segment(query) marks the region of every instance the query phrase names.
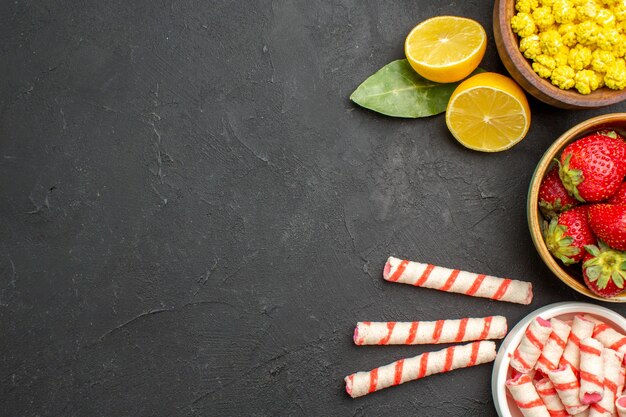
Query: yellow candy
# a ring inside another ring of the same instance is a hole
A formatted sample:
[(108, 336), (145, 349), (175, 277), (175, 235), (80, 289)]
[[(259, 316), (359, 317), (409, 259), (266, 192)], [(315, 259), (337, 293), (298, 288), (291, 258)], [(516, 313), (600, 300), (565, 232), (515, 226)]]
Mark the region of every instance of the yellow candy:
[(576, 89), (582, 94), (588, 94), (604, 85), (613, 89), (626, 89), (626, 4), (626, 0), (516, 0), (515, 8), (517, 12), (511, 19), (511, 28), (519, 37), (519, 50), (531, 63), (533, 70), (541, 77), (549, 79), (556, 86), (562, 89)]

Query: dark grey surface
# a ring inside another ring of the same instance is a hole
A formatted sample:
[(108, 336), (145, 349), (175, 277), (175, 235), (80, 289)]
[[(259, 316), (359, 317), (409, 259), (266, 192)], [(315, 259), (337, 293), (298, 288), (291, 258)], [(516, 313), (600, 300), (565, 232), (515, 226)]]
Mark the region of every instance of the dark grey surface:
[[(443, 115), (419, 120), (389, 119), (351, 105), (347, 97), (362, 80), (388, 62), (402, 57), (404, 37), (417, 22), (434, 15), (453, 14), (475, 18), (488, 29), (489, 45), (482, 67), (504, 73), (492, 37), (491, 1), (333, 1), (324, 2), (88, 1), (3, 1), (0, 5), (0, 373), (0, 411), (5, 416), (209, 416), (346, 415), (495, 416), (490, 390), (490, 364), (436, 376), (354, 400), (344, 393), (342, 378), (433, 347), (355, 347), (350, 337), (358, 320), (420, 320), (503, 314), (512, 325), (532, 310), (550, 302), (585, 299), (553, 278), (536, 254), (527, 231), (524, 205), (530, 176), (543, 151), (563, 130), (593, 115), (626, 110), (625, 105), (583, 112), (557, 110), (532, 100), (533, 123), (527, 138), (512, 150), (492, 155), (469, 151), (456, 144), (447, 131)], [(533, 281), (536, 297), (529, 307), (384, 283), (380, 272), (389, 254), (456, 268)], [(607, 305), (623, 314), (623, 306)]]

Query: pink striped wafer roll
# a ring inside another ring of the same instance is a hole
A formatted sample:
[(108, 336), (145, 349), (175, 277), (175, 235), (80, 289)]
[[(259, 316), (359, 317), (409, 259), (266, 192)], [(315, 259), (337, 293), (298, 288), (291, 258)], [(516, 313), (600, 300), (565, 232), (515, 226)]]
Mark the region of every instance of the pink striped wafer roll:
[(465, 318), (457, 320), (420, 321), (410, 322), (358, 322), (354, 334), (354, 342), (358, 345), (392, 345), (405, 344), (410, 345), (452, 343), (490, 339), (501, 339), (506, 335), (507, 329), (506, 317), (500, 316), (490, 316), (482, 318)]
[(550, 416), (553, 417), (567, 417), (569, 416), (556, 391), (552, 382), (548, 378), (544, 378), (535, 382), (535, 387), (539, 396), (544, 403)]
[(580, 344), (580, 367), (579, 371), (580, 381), (580, 399), (583, 404), (589, 404), (596, 403), (602, 399), (604, 391), (603, 356), (604, 347), (598, 340), (591, 338), (584, 338)]
[(532, 300), (532, 284), (528, 282), (501, 278), (437, 266), (404, 260), (393, 257), (389, 257), (383, 271), (383, 278), (388, 281), (407, 284), (444, 291), (497, 300), (523, 304), (529, 304)]
[(523, 374), (527, 373), (533, 369), (552, 331), (551, 323), (540, 317), (538, 317), (530, 323), (525, 332), (519, 345), (515, 350), (511, 359), (510, 364), (512, 368)]
[(626, 336), (619, 332), (609, 325), (599, 320), (592, 316), (586, 315), (586, 318), (595, 323), (595, 327), (593, 333), (593, 337), (602, 343), (606, 347), (618, 351), (626, 356)]
[(532, 378), (528, 375), (519, 374), (515, 377), (507, 380), (505, 384), (518, 407), (524, 417), (551, 417), (546, 406), (538, 394), (532, 382)]
[(617, 398), (615, 402), (615, 406), (617, 413), (619, 417), (626, 417), (626, 395), (622, 395)]
[(535, 367), (539, 370), (546, 374), (550, 371), (557, 369), (568, 339), (571, 329), (569, 325), (559, 319), (553, 318), (549, 320), (552, 326), (552, 331), (543, 349)]
[[(622, 366), (620, 369), (616, 394), (616, 396), (621, 396), (623, 392), (625, 383), (626, 383), (626, 369)], [(626, 358), (626, 354), (624, 357)]]
[(620, 377), (621, 365), (624, 355), (612, 349), (604, 348), (603, 359), (604, 378), (603, 383), (604, 391), (602, 399), (598, 402), (590, 405), (590, 410), (589, 417), (611, 417), (615, 412), (615, 405), (616, 393)]
[(455, 369), (473, 366), (493, 361), (496, 355), (495, 343), (491, 341), (480, 341), (462, 345), (455, 345), (439, 351), (429, 352), (407, 359), (403, 359), (367, 372), (358, 372), (345, 377), (346, 391), (353, 399), (382, 389), (425, 377), (433, 374), (451, 371)]
[(594, 328), (594, 323), (581, 315), (578, 315), (574, 317), (571, 327), (571, 330), (566, 347), (559, 363), (560, 366), (569, 365), (577, 376), (578, 372), (580, 360), (580, 349), (579, 351), (580, 340), (587, 338), (592, 336)]
[(553, 384), (561, 401), (567, 410), (568, 414), (575, 415), (586, 410), (590, 406), (582, 404), (579, 397), (580, 385), (578, 380), (572, 369), (569, 365), (565, 365), (555, 370), (548, 373), (548, 377)]

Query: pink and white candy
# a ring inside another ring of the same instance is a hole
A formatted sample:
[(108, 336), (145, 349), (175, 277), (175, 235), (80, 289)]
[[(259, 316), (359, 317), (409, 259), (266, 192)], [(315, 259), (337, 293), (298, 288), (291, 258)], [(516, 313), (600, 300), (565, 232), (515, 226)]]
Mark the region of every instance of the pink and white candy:
[(589, 417), (611, 417), (615, 412), (615, 404), (616, 394), (618, 387), (623, 357), (621, 353), (611, 349), (605, 348), (603, 354), (603, 359), (604, 381), (603, 380), (604, 392), (602, 398), (599, 402), (590, 405)]
[(358, 372), (345, 377), (346, 391), (353, 399), (382, 389), (425, 377), (433, 374), (451, 371), (455, 369), (473, 366), (493, 361), (496, 355), (495, 343), (491, 341), (479, 341), (468, 344), (452, 346), (442, 350), (433, 352), (426, 352), (411, 358), (402, 359), (381, 367), (365, 372)]
[(593, 337), (602, 343), (606, 347), (617, 351), (625, 355), (626, 355), (626, 336), (619, 332), (609, 325), (589, 315), (585, 315), (586, 318), (595, 323), (595, 327), (593, 333)]
[(477, 340), (500, 339), (506, 335), (507, 329), (507, 322), (504, 316), (490, 316), (482, 318), (466, 318), (454, 320), (421, 321), (407, 322), (358, 322), (354, 334), (354, 341), (356, 345), (398, 345), (402, 344), (409, 345), (454, 343)]
[(521, 373), (527, 373), (534, 368), (552, 331), (552, 327), (550, 322), (538, 316), (529, 324), (519, 345), (513, 353), (510, 363), (511, 367)]
[(580, 389), (579, 381), (572, 369), (569, 365), (566, 365), (548, 373), (548, 377), (553, 384), (561, 401), (569, 414), (574, 415), (585, 411), (590, 406), (582, 404), (579, 397)]
[(552, 318), (550, 321), (552, 328), (552, 330), (537, 362), (535, 368), (546, 374), (550, 371), (557, 369), (567, 343), (571, 328), (568, 324), (556, 318)]
[(422, 263), (399, 259), (394, 257), (389, 257), (383, 271), (383, 276), (386, 281), (401, 283), (443, 291), (463, 294), (471, 296), (487, 298), (515, 303), (528, 304), (532, 301), (532, 284), (528, 282), (496, 277), (483, 274), (479, 274)]
[(579, 346), (581, 340), (592, 336), (595, 324), (587, 318), (581, 315), (576, 315), (573, 320), (571, 327), (571, 331), (564, 351), (559, 364), (560, 366), (569, 365), (577, 376), (580, 363), (580, 351)]
[(579, 372), (580, 380), (580, 399), (582, 404), (590, 404), (599, 402), (602, 398), (604, 391), (603, 353), (604, 349), (603, 345), (598, 341), (592, 338), (584, 338), (580, 344), (580, 368)]
[(553, 384), (549, 378), (544, 378), (535, 382), (535, 387), (539, 396), (545, 405), (551, 417), (567, 417), (569, 416), (555, 389)]
[(536, 389), (532, 382), (532, 378), (528, 375), (522, 374), (518, 374), (518, 375), (506, 381), (506, 386), (514, 400), (524, 417), (551, 417), (546, 406), (538, 394)]

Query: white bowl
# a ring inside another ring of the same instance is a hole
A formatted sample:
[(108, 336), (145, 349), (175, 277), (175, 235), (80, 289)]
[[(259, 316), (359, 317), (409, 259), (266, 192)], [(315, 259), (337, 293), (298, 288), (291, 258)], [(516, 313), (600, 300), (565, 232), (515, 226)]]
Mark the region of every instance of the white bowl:
[(548, 320), (555, 317), (564, 320), (571, 320), (577, 314), (589, 314), (603, 321), (612, 326), (617, 330), (626, 333), (626, 319), (619, 314), (609, 309), (592, 304), (577, 302), (562, 302), (545, 306), (534, 311), (525, 317), (511, 329), (501, 345), (495, 360), (492, 375), (492, 394), (496, 411), (500, 417), (523, 417), (512, 398), (508, 394), (505, 387), (505, 382), (511, 376), (510, 359), (514, 351), (519, 344), (528, 325), (538, 316)]

